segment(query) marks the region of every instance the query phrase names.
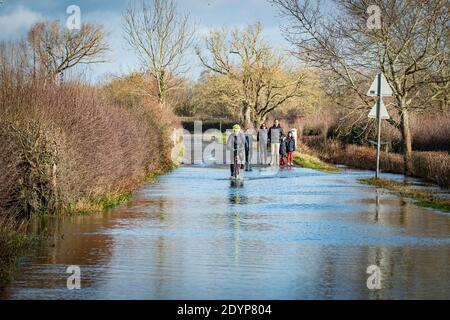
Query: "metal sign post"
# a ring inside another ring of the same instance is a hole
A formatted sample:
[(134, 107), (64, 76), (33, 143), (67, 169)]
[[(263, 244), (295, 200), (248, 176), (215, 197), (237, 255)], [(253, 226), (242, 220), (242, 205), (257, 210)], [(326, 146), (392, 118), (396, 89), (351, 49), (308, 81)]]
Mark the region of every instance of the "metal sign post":
[(377, 144), (376, 169), (375, 178), (377, 179), (379, 178), (380, 162), (381, 142), (381, 119), (380, 112), (382, 95), (381, 94), (381, 73), (379, 73), (378, 76), (378, 94), (377, 105), (376, 114), (378, 121), (377, 140)]
[(381, 142), (381, 119), (389, 119), (390, 117), (384, 104), (382, 100), (383, 96), (392, 96), (392, 90), (383, 74), (379, 73), (369, 89), (367, 96), (376, 96), (377, 100), (376, 104), (367, 117), (371, 118), (375, 118), (378, 120), (377, 139), (376, 169), (375, 178), (379, 178), (380, 172), (380, 164)]

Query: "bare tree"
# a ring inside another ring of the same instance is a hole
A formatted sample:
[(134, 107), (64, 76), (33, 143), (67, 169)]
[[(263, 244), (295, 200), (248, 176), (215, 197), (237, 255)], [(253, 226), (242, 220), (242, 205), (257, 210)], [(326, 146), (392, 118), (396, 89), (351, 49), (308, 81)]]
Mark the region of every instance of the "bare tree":
[(191, 24), (189, 14), (182, 15), (178, 13), (176, 4), (174, 0), (152, 0), (149, 2), (143, 0), (138, 8), (130, 5), (123, 15), (123, 27), (126, 35), (126, 39), (131, 48), (136, 52), (144, 69), (156, 80), (157, 86), (157, 96), (160, 103), (165, 104), (167, 92), (181, 84), (179, 74), (186, 71), (186, 64), (183, 57), (191, 46), (193, 39), (195, 30), (193, 25)]
[(235, 29), (231, 33), (225, 29), (212, 30), (206, 40), (206, 49), (209, 55), (209, 59), (201, 54), (201, 50), (197, 47), (197, 53), (203, 65), (213, 72), (227, 76), (241, 84), (242, 104), (242, 113), (245, 126), (255, 125), (267, 116), (271, 112), (282, 105), (290, 99), (299, 96), (300, 92), (299, 88), (303, 80), (299, 73), (290, 72), (288, 77), (283, 64), (283, 58), (275, 53), (272, 49), (262, 38), (262, 25), (258, 23), (249, 26), (243, 30)]
[[(10, 41), (1, 41), (0, 44), (0, 93), (6, 94), (1, 91), (15, 86), (21, 83), (25, 83), (30, 76), (29, 53), (29, 48), (26, 41), (22, 40), (16, 42)], [(3, 101), (1, 101), (0, 106), (3, 105)]]
[(253, 88), (253, 102), (252, 109), (254, 113), (253, 120), (254, 125), (259, 124), (266, 119), (267, 115), (279, 108), (289, 103), (295, 102), (299, 105), (299, 98), (304, 98), (304, 92), (300, 89), (305, 82), (307, 74), (300, 69), (288, 69), (282, 64), (282, 60), (279, 58), (266, 67), (262, 66), (261, 70), (257, 70)]
[(53, 79), (60, 73), (79, 64), (90, 64), (104, 62), (103, 55), (109, 50), (109, 46), (105, 41), (105, 33), (102, 26), (90, 24), (82, 24), (81, 30), (70, 30), (61, 26), (58, 20), (50, 22), (43, 22), (35, 24), (28, 33), (28, 40), (32, 49), (33, 67), (33, 73), (35, 76), (37, 68)]
[[(362, 104), (355, 107), (353, 111), (363, 108), (368, 108), (371, 104), (365, 94), (370, 80), (369, 76), (373, 77), (375, 72), (383, 72), (394, 91), (396, 115), (396, 119), (391, 119), (389, 123), (400, 130), (403, 142), (405, 165), (405, 173), (410, 174), (412, 170), (412, 141), (409, 117), (411, 110), (427, 107), (416, 103), (418, 98), (427, 96), (427, 100), (440, 97), (445, 100), (450, 75), (448, 66), (449, 54), (448, 46), (449, 18), (448, 1), (444, 0), (425, 1), (417, 0), (336, 0), (326, 5), (335, 7), (334, 16), (323, 14), (320, 5), (307, 0), (271, 0), (289, 21), (284, 30), (286, 37), (295, 47), (294, 54), (302, 60), (331, 74), (330, 80), (343, 85), (360, 98)], [(368, 9), (370, 5), (376, 5), (381, 11), (381, 22), (378, 28), (368, 28), (367, 23), (369, 16)], [(428, 90), (431, 85), (434, 90)]]

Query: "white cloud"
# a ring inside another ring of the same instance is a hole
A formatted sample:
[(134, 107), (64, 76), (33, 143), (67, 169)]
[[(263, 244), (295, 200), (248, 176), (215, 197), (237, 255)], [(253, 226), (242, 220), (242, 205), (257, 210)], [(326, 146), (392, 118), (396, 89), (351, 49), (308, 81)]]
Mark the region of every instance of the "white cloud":
[(0, 38), (7, 39), (12, 38), (16, 38), (21, 35), (29, 29), (32, 25), (38, 21), (43, 19), (42, 14), (30, 10), (22, 6), (16, 6), (12, 11), (0, 15)]

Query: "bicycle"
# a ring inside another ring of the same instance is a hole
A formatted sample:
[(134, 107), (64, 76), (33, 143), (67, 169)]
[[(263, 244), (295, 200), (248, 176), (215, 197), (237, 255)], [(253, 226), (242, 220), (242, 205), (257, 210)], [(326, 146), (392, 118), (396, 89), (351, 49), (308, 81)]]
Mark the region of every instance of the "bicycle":
[(234, 176), (233, 176), (235, 180), (239, 179), (240, 173), (240, 164), (238, 162), (238, 153), (237, 149), (235, 150), (234, 151)]

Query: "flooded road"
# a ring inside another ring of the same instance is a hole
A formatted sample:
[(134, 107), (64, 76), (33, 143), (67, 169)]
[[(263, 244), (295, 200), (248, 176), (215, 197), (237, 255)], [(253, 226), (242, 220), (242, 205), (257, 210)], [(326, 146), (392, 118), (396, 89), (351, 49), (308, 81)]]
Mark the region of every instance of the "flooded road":
[[(224, 167), (183, 166), (138, 191), (130, 202), (103, 214), (50, 220), (46, 222), (52, 237), (43, 243), (25, 260), (15, 281), (0, 291), (0, 299), (403, 299), (448, 299), (450, 295), (450, 215), (435, 210), (421, 208), (388, 192), (358, 183), (357, 178), (372, 176), (371, 172), (347, 170), (338, 174), (323, 173), (303, 168), (285, 169), (272, 176), (260, 167), (247, 175), (243, 187), (234, 188), (228, 179), (228, 170)], [(77, 264), (81, 271), (81, 290), (68, 290), (66, 267)], [(381, 273), (381, 290), (369, 290), (367, 286), (367, 268), (372, 265), (379, 266)], [(387, 178), (400, 178), (400, 176), (385, 174)]]

